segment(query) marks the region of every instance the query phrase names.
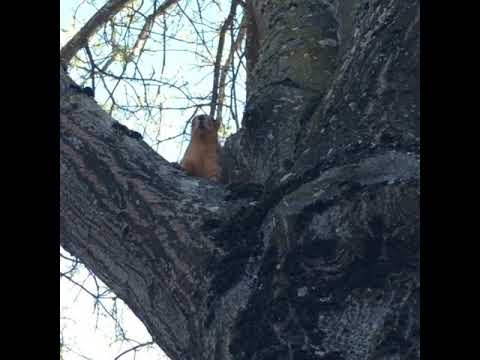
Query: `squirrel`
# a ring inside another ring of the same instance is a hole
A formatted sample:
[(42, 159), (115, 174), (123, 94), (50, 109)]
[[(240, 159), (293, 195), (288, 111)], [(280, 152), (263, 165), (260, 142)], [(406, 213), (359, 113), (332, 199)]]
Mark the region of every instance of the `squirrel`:
[(191, 128), (191, 139), (180, 165), (187, 173), (192, 176), (201, 177), (220, 182), (222, 169), (220, 163), (220, 146), (217, 133), (220, 125), (220, 122), (207, 115), (199, 115), (193, 118)]

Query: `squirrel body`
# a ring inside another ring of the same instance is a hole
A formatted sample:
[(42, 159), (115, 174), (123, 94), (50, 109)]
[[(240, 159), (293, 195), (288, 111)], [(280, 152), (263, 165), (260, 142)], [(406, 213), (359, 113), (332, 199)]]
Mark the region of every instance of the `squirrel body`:
[(220, 147), (217, 134), (220, 123), (209, 116), (204, 115), (200, 115), (195, 117), (192, 121), (191, 139), (180, 165), (189, 175), (198, 177), (207, 178), (216, 181), (220, 181), (221, 176), (220, 153)]

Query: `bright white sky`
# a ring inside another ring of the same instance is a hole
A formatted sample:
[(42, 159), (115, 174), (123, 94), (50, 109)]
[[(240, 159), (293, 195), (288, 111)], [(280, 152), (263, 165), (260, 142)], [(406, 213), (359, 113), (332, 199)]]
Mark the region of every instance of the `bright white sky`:
[[(122, 352), (136, 344), (115, 342), (115, 323), (107, 317), (97, 318), (92, 297), (65, 279), (60, 279), (61, 326), (67, 346), (72, 350), (64, 353), (64, 360), (112, 360)], [(170, 111), (164, 113), (162, 120), (161, 135), (157, 135), (158, 123), (148, 127), (144, 140), (169, 161), (180, 161), (188, 138), (180, 138), (162, 143), (157, 148), (155, 138), (164, 139), (181, 133), (186, 121), (194, 110)], [(197, 59), (177, 43), (170, 49), (164, 74), (169, 78), (195, 85), (187, 88), (194, 95), (206, 95), (211, 89), (211, 77), (193, 66)], [(82, 0), (60, 0), (60, 38), (61, 46), (94, 14), (95, 9), (88, 5), (82, 6), (76, 14), (76, 21), (73, 27), (73, 18), (74, 10)], [(128, 337), (141, 343), (151, 341), (150, 336), (143, 325), (124, 304), (119, 309), (123, 325)], [(122, 360), (165, 360), (169, 358), (155, 345), (150, 349), (145, 348), (134, 357), (133, 352), (121, 357)], [(162, 101), (165, 107), (180, 107), (186, 104), (176, 99), (181, 96), (178, 92), (162, 89)], [(213, 7), (203, 15), (211, 21), (223, 20), (229, 8), (229, 0), (220, 0), (223, 14)], [(138, 119), (117, 119), (132, 129), (142, 133), (144, 124), (139, 113)], [(88, 276), (88, 272), (83, 268), (75, 278), (77, 281), (86, 279), (83, 285), (90, 289), (95, 289), (95, 283)], [(158, 55), (143, 54), (142, 63), (147, 69), (159, 62)], [(105, 100), (107, 94), (97, 90), (95, 96), (100, 105)], [(180, 31), (179, 36), (185, 40), (194, 40), (190, 31)], [(244, 89), (237, 87), (238, 99), (244, 99)], [(61, 259), (61, 271), (66, 271), (68, 263)], [(99, 0), (94, 3), (98, 9), (104, 4), (106, 0)], [(239, 104), (239, 115), (243, 110), (243, 105)], [(74, 73), (69, 72), (73, 79), (78, 81)]]
[[(64, 352), (64, 360), (83, 360), (87, 359), (96, 360), (112, 360), (122, 352), (136, 345), (132, 342), (115, 342), (115, 322), (106, 316), (96, 316), (93, 298), (77, 286), (62, 277), (60, 283), (60, 295), (61, 317), (60, 325), (63, 330), (65, 343), (72, 350)], [(124, 303), (120, 301), (119, 314), (127, 337), (142, 343), (150, 342), (151, 338), (144, 326), (135, 316)], [(144, 348), (136, 354), (136, 360), (165, 360), (169, 359), (158, 346), (154, 345), (152, 347)], [(76, 279), (86, 280), (88, 273), (85, 269), (81, 269)], [(80, 282), (91, 290), (95, 288), (92, 279)], [(133, 352), (120, 357), (124, 360), (134, 359)], [(61, 271), (67, 270), (66, 261), (61, 261)], [(111, 303), (104, 301), (108, 310)]]

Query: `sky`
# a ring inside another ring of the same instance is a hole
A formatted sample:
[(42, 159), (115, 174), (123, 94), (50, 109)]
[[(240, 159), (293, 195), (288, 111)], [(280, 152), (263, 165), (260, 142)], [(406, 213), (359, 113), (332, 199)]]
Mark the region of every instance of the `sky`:
[[(88, 294), (77, 286), (64, 278), (60, 279), (60, 297), (61, 317), (60, 326), (63, 331), (64, 341), (71, 350), (64, 353), (64, 360), (84, 360), (88, 359), (97, 360), (112, 360), (122, 352), (136, 345), (136, 343), (120, 342), (115, 342), (115, 322), (105, 315), (97, 316), (92, 296)], [(143, 325), (124, 303), (120, 301), (119, 314), (127, 337), (136, 340), (140, 343), (145, 343), (151, 341), (151, 337)], [(143, 348), (136, 356), (136, 360), (165, 360), (169, 359), (156, 344), (149, 348)], [(85, 269), (81, 269), (75, 279), (91, 290), (95, 289), (93, 279), (85, 280), (89, 274)], [(134, 358), (133, 352), (120, 358), (126, 360)], [(61, 262), (61, 271), (67, 270), (66, 262)], [(110, 303), (105, 301), (107, 309)]]
[[(98, 360), (113, 359), (121, 353), (137, 343), (115, 342), (115, 323), (105, 315), (97, 316), (94, 299), (87, 293), (66, 279), (60, 278), (60, 295), (61, 315), (60, 326), (63, 331), (64, 341), (71, 350), (64, 353), (64, 360)], [(200, 60), (186, 51), (186, 46), (180, 42), (169, 41), (167, 64), (164, 75), (180, 83), (189, 83), (185, 88), (194, 95), (206, 94), (210, 91), (212, 84), (210, 71), (206, 67), (203, 72), (192, 66)], [(164, 111), (161, 120), (161, 132), (159, 137), (158, 130), (158, 121), (148, 125), (143, 139), (168, 161), (179, 161), (188, 143), (188, 135), (157, 145), (155, 138), (165, 139), (178, 134), (183, 130), (186, 121), (190, 116), (193, 110), (179, 111)], [(60, 47), (96, 12), (95, 8), (89, 5), (83, 0), (60, 0)], [(136, 340), (140, 343), (148, 342), (152, 339), (143, 325), (122, 301), (118, 310), (128, 337)], [(165, 360), (169, 358), (155, 345), (150, 348), (144, 348), (134, 356), (133, 352), (121, 357), (122, 360)], [(160, 100), (165, 107), (180, 107), (186, 104), (179, 97), (178, 91), (162, 88)], [(142, 133), (145, 125), (141, 112), (129, 118), (115, 118), (132, 129)], [(96, 283), (82, 266), (73, 279), (91, 291), (95, 289)], [(159, 66), (158, 54), (151, 56), (146, 52), (142, 58), (142, 66), (147, 69)], [(211, 7), (203, 16), (213, 19), (224, 19), (224, 15), (216, 8)], [(193, 30), (186, 28), (177, 34), (182, 41), (189, 41), (193, 39)], [(95, 100), (101, 105), (109, 94), (96, 88)], [(225, 13), (229, 8), (229, 0), (218, 1)], [(61, 272), (67, 270), (69, 263), (61, 258)], [(73, 17), (75, 9), (81, 1), (83, 4), (75, 14), (76, 19), (74, 27)], [(76, 82), (80, 79), (75, 72), (70, 71), (70, 75)], [(97, 9), (103, 5), (106, 0), (95, 1)], [(238, 98), (244, 98), (244, 91), (238, 87)], [(240, 115), (243, 110), (241, 102), (237, 111)], [(159, 39), (154, 36), (152, 40), (154, 44)], [(71, 256), (62, 250), (65, 256)], [(111, 71), (117, 70), (112, 66)]]

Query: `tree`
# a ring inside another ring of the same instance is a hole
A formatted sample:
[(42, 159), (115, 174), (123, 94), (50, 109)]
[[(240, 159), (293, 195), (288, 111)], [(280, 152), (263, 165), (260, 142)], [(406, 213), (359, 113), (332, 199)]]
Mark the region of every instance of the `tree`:
[(173, 359), (414, 359), (420, 359), (419, 312), (420, 217), (419, 212), (419, 1), (281, 1), (259, 0), (246, 2), (248, 10), (247, 45), (247, 101), (241, 129), (227, 140), (224, 150), (225, 185), (189, 177), (156, 154), (138, 135), (116, 122), (89, 97), (82, 93), (60, 66), (61, 179), (60, 194), (60, 238), (62, 247), (78, 258), (119, 296), (145, 324), (157, 344)]

